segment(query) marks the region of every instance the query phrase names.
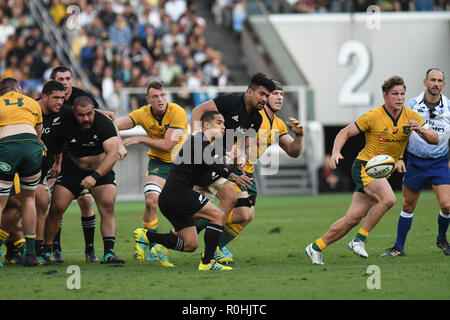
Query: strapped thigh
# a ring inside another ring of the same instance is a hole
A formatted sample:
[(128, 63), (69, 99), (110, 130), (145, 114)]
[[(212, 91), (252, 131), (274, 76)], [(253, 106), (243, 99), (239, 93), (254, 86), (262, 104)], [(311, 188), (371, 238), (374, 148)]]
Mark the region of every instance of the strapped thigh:
[(21, 189), (26, 190), (36, 190), (39, 184), (40, 180), (40, 174), (38, 174), (35, 178), (29, 177), (20, 177), (20, 185)]

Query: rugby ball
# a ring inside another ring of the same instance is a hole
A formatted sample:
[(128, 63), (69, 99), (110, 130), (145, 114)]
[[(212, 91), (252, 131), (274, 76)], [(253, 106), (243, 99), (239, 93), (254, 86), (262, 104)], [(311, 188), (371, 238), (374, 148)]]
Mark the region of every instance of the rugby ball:
[(365, 170), (367, 174), (371, 177), (376, 179), (381, 178), (387, 177), (392, 173), (395, 168), (395, 160), (391, 156), (387, 155), (379, 155), (370, 159), (365, 166)]

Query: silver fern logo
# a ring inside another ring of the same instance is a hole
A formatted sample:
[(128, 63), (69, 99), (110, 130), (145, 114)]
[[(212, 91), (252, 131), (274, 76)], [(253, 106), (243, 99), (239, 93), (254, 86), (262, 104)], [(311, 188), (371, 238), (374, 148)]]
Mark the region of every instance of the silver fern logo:
[(0, 170), (5, 172), (9, 172), (11, 170), (11, 166), (8, 164), (4, 162), (0, 162)]

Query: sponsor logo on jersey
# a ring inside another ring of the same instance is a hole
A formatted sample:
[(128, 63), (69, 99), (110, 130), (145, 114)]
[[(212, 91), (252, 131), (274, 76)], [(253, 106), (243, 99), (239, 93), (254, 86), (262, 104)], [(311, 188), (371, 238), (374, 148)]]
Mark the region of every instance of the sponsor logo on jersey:
[(11, 170), (11, 166), (8, 164), (4, 162), (0, 162), (0, 170), (1, 170), (5, 172), (7, 172)]

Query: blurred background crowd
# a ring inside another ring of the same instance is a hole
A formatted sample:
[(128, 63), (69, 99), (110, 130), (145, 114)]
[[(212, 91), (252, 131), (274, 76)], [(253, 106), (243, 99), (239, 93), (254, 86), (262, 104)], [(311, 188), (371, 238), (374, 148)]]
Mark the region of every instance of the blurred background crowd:
[[(105, 107), (122, 114), (146, 104), (144, 96), (135, 96), (127, 107), (122, 105), (119, 94), (123, 87), (145, 87), (150, 80), (161, 79), (166, 85), (191, 88), (234, 85), (234, 81), (222, 59), (222, 53), (209, 45), (205, 34), (207, 27), (205, 18), (198, 14), (197, 5), (206, 6), (216, 25), (227, 29), (238, 36), (248, 15), (266, 10), (273, 13), (364, 12), (371, 5), (378, 5), (382, 11), (430, 11), (449, 10), (449, 0), (263, 0), (259, 2), (239, 0), (99, 0), (42, 0), (45, 7), (57, 27), (62, 29), (69, 16), (67, 8), (75, 4), (79, 10), (75, 11), (78, 27), (72, 32), (64, 34), (73, 56), (80, 62), (92, 85), (88, 89), (98, 96)], [(21, 80), (24, 93), (37, 98), (43, 82), (48, 80), (52, 68), (61, 64), (52, 47), (46, 40), (38, 25), (34, 24), (25, 0), (0, 0), (0, 77), (11, 76)], [(177, 94), (178, 102), (184, 106), (191, 108), (209, 97)], [(74, 79), (74, 86), (86, 88), (79, 79)]]

